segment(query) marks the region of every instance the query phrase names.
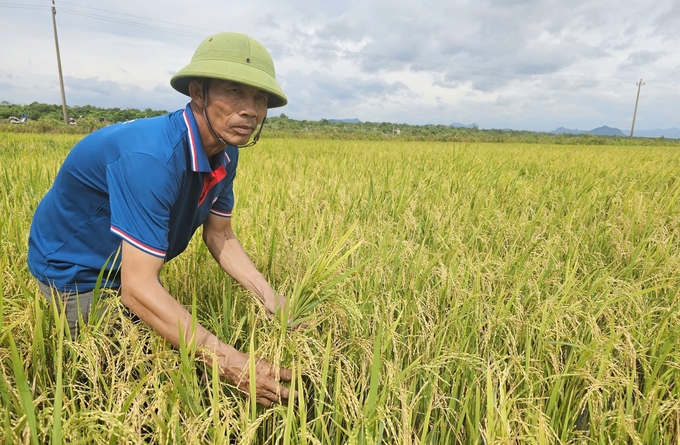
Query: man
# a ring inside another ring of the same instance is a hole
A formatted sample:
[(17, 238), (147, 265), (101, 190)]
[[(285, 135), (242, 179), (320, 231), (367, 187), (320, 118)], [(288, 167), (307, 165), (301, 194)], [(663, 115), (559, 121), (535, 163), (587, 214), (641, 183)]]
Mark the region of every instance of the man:
[[(114, 276), (106, 285), (118, 290), (123, 304), (177, 348), (181, 334), (186, 345), (194, 338), (201, 357), (209, 363), (216, 359), (221, 374), (245, 392), (249, 391), (249, 356), (224, 343), (200, 325), (192, 330), (190, 313), (161, 286), (159, 275), (163, 264), (183, 252), (198, 226), (203, 226), (203, 239), (212, 255), (224, 270), (258, 298), (270, 315), (285, 306), (286, 299), (276, 293), (250, 261), (234, 234), (230, 218), (234, 203), (233, 182), (238, 161), (238, 147), (247, 144), (258, 126), (263, 124), (268, 108), (286, 105), (287, 99), (277, 82), (271, 57), (265, 48), (254, 39), (239, 33), (221, 33), (208, 38), (197, 49), (190, 63), (170, 79), (174, 89), (192, 98), (186, 108), (165, 116), (113, 125), (92, 133), (76, 145), (66, 158), (51, 188), (38, 206), (32, 224), (29, 240), (28, 265), (48, 300), (57, 295), (61, 298), (71, 332), (76, 336), (79, 313), (87, 321), (93, 296), (101, 271)], [(276, 379), (290, 381), (291, 372), (285, 368), (277, 369), (266, 360), (258, 360), (256, 368), (256, 401), (266, 406), (289, 399), (289, 390)], [(260, 137), (261, 126), (252, 143)]]

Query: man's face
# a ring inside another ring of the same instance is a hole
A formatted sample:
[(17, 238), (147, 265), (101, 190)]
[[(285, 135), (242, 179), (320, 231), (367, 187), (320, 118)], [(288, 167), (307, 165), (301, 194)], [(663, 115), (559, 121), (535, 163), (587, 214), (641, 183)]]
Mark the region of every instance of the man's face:
[(248, 143), (257, 126), (266, 115), (269, 94), (254, 87), (226, 80), (212, 79), (208, 90), (206, 106), (208, 116), (215, 132), (230, 145), (243, 145)]

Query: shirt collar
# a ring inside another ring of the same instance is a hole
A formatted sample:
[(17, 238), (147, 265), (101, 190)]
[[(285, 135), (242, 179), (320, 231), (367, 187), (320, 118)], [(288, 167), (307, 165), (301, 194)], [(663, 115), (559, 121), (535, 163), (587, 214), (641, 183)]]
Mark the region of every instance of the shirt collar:
[[(211, 172), (212, 170), (209, 160), (206, 155), (195, 119), (189, 103), (183, 113), (183, 119), (187, 127), (189, 147), (189, 154), (191, 162), (191, 167), (194, 172)], [(224, 155), (228, 164), (229, 158), (224, 153)]]

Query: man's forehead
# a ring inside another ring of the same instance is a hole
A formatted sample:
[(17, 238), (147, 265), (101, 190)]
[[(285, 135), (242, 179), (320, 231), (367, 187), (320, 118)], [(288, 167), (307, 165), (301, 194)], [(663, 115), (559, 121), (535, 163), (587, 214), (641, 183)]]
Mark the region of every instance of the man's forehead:
[(214, 79), (213, 81), (217, 87), (232, 87), (234, 86), (248, 88), (253, 88), (263, 93), (269, 94), (265, 91), (249, 85), (234, 81), (222, 79)]

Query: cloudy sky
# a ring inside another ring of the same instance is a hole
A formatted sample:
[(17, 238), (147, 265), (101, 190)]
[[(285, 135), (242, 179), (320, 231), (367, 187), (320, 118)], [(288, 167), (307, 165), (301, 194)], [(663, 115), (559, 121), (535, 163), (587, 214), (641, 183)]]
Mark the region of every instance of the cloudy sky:
[[(242, 31), (258, 39), (272, 52), (278, 79), (290, 101), (286, 107), (272, 111), (272, 115), (285, 114), (295, 119), (358, 118), (363, 121), (420, 124), (476, 123), (482, 128), (506, 128), (548, 131), (560, 126), (588, 130), (606, 124), (629, 132), (639, 79), (644, 79), (635, 129), (680, 127), (680, 3), (676, 0), (475, 0), (388, 0), (315, 1), (307, 0), (254, 0), (247, 2), (146, 0), (142, 1), (56, 0), (57, 24), (68, 104), (174, 110), (183, 106), (187, 100), (169, 86), (169, 77), (188, 63), (197, 45), (208, 35), (222, 31)], [(0, 0), (0, 100), (23, 104), (33, 102), (60, 103), (57, 67), (49, 0)]]

